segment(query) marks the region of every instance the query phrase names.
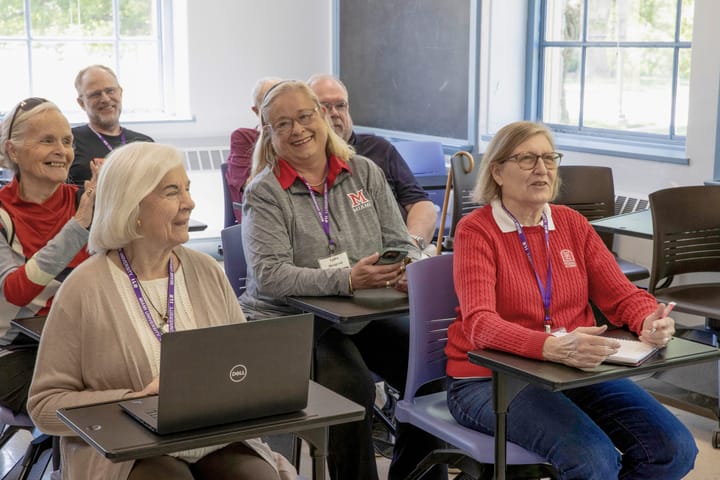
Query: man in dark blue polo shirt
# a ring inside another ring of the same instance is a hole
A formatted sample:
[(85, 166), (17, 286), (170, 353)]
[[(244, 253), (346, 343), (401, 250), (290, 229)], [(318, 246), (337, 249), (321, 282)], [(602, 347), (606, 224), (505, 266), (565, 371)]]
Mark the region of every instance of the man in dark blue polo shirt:
[(355, 149), (358, 154), (367, 157), (378, 165), (384, 172), (393, 193), (399, 205), (411, 236), (420, 249), (424, 250), (433, 237), (436, 226), (437, 213), (427, 194), (418, 183), (407, 164), (391, 143), (381, 137), (368, 134), (358, 134), (353, 131), (353, 123), (350, 115), (347, 89), (342, 82), (331, 75), (317, 74), (308, 79), (308, 84), (318, 97), (321, 103), (327, 110), (327, 114), (336, 133)]

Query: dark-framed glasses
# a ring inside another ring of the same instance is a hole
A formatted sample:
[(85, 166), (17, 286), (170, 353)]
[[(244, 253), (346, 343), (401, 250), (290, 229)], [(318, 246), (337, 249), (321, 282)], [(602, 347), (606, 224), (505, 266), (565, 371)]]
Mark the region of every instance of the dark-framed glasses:
[(549, 170), (557, 169), (561, 162), (563, 154), (558, 152), (550, 152), (541, 154), (537, 154), (530, 152), (524, 152), (509, 156), (503, 161), (513, 161), (523, 170), (532, 170), (536, 167), (538, 160), (542, 160), (545, 167)]
[(302, 126), (307, 126), (313, 122), (320, 107), (316, 107), (313, 109), (303, 110), (294, 118), (283, 118), (270, 125), (271, 130), (278, 135), (286, 135), (291, 132), (295, 122), (296, 122)]
[(37, 97), (30, 97), (20, 102), (14, 112), (10, 122), (7, 139), (10, 140), (12, 137), (12, 130), (19, 111), (27, 112), (31, 110), (40, 104), (48, 102), (48, 100), (43, 98)]
[(336, 102), (324, 102), (320, 104), (327, 110), (328, 114), (334, 109), (339, 113), (343, 113), (347, 111), (349, 104), (347, 101), (340, 101)]

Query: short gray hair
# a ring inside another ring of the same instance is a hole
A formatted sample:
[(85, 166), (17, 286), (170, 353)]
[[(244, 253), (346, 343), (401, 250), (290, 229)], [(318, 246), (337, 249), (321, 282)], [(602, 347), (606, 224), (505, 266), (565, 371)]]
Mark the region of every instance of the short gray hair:
[[(492, 168), (505, 162), (516, 148), (530, 138), (542, 134), (548, 141), (554, 151), (554, 143), (552, 134), (548, 127), (540, 123), (525, 121), (519, 121), (503, 126), (493, 137), (483, 155), (482, 163), (473, 195), (474, 202), (489, 203), (493, 200), (501, 198), (501, 189), (492, 175)], [(553, 186), (552, 199), (556, 197), (559, 189), (560, 181), (559, 176), (556, 176), (555, 185)]]
[(274, 85), (282, 81), (281, 77), (277, 77), (268, 76), (259, 79), (256, 83), (252, 91), (252, 96), (253, 104), (259, 111), (262, 104), (263, 98), (269, 89), (268, 84)]
[(83, 95), (80, 89), (84, 75), (89, 71), (94, 69), (98, 69), (103, 70), (111, 75), (119, 86), (119, 82), (116, 74), (111, 68), (100, 64), (90, 65), (91, 66), (86, 67), (79, 71), (75, 78), (74, 85), (79, 96)]
[(88, 243), (88, 250), (92, 253), (102, 253), (123, 247), (134, 240), (143, 237), (138, 233), (137, 222), (139, 217), (141, 201), (155, 189), (166, 174), (175, 168), (183, 166), (183, 153), (172, 146), (148, 142), (134, 142), (115, 149), (110, 154), (105, 160), (100, 170), (96, 193), (94, 213)]
[[(11, 160), (6, 148), (6, 144), (8, 140), (16, 147), (23, 143), (28, 121), (38, 115), (53, 110), (62, 113), (58, 106), (47, 100), (41, 103), (27, 111), (22, 110), (21, 106), (24, 101), (17, 104), (4, 118), (0, 135), (0, 165), (5, 168), (12, 170), (17, 176), (18, 173), (18, 165)], [(8, 138), (10, 127), (12, 123), (12, 138)]]

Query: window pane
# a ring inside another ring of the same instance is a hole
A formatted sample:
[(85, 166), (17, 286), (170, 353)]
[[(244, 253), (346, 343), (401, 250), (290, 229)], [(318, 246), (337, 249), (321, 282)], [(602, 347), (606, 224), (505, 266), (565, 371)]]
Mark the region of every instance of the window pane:
[(564, 41), (573, 40), (577, 41), (581, 39), (582, 25), (582, 6), (583, 4), (581, 0), (547, 0), (547, 12), (545, 30), (545, 37), (547, 41)]
[(674, 41), (677, 0), (588, 0), (588, 40), (595, 41)]
[(545, 48), (543, 122), (577, 126), (579, 121), (580, 102), (580, 48)]
[(120, 16), (120, 34), (123, 36), (145, 36), (147, 37), (155, 35), (156, 17), (157, 13), (155, 8), (156, 2), (152, 0), (121, 0), (119, 4)]
[(91, 36), (111, 36), (113, 32), (113, 9), (111, 0), (30, 0), (30, 7), (33, 36), (50, 36), (73, 37), (82, 35)]
[(136, 114), (154, 111), (162, 111), (163, 101), (160, 85), (162, 85), (160, 60), (158, 54), (158, 47), (153, 43), (142, 43), (120, 42), (121, 55), (118, 75), (122, 78), (124, 92), (123, 103), (125, 109)]
[(74, 87), (75, 76), (79, 70), (89, 65), (98, 63), (114, 66), (112, 43), (75, 43), (33, 42), (33, 94), (48, 98), (58, 104), (62, 109), (71, 111), (79, 109), (75, 101), (77, 94)]
[(682, 3), (681, 19), (680, 36), (680, 40), (688, 42), (692, 41), (693, 24), (694, 14), (694, 0), (683, 0)]
[(588, 48), (584, 106), (584, 125), (591, 127), (669, 135), (672, 82), (672, 49), (648, 48), (644, 49), (632, 48)]
[(4, 12), (0, 16), (0, 34), (5, 37), (10, 36), (25, 36), (24, 4), (22, 0), (0, 0), (0, 12)]
[(675, 135), (686, 136), (687, 134), (689, 92), (691, 56), (691, 49), (681, 49), (679, 52), (679, 73), (677, 89), (675, 124)]
[(25, 43), (7, 42), (0, 42), (0, 65), (12, 65), (12, 74), (2, 75), (2, 88), (0, 88), (0, 112), (7, 112), (17, 103), (30, 95), (29, 89), (28, 60), (27, 52)]

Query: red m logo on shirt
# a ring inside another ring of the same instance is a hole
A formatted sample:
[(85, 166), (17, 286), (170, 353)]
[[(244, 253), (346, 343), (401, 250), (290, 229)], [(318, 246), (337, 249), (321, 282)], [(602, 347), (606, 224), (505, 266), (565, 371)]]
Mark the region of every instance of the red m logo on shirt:
[(347, 197), (351, 200), (353, 209), (364, 205), (368, 203), (368, 201), (363, 191), (361, 190), (354, 193), (347, 193)]

